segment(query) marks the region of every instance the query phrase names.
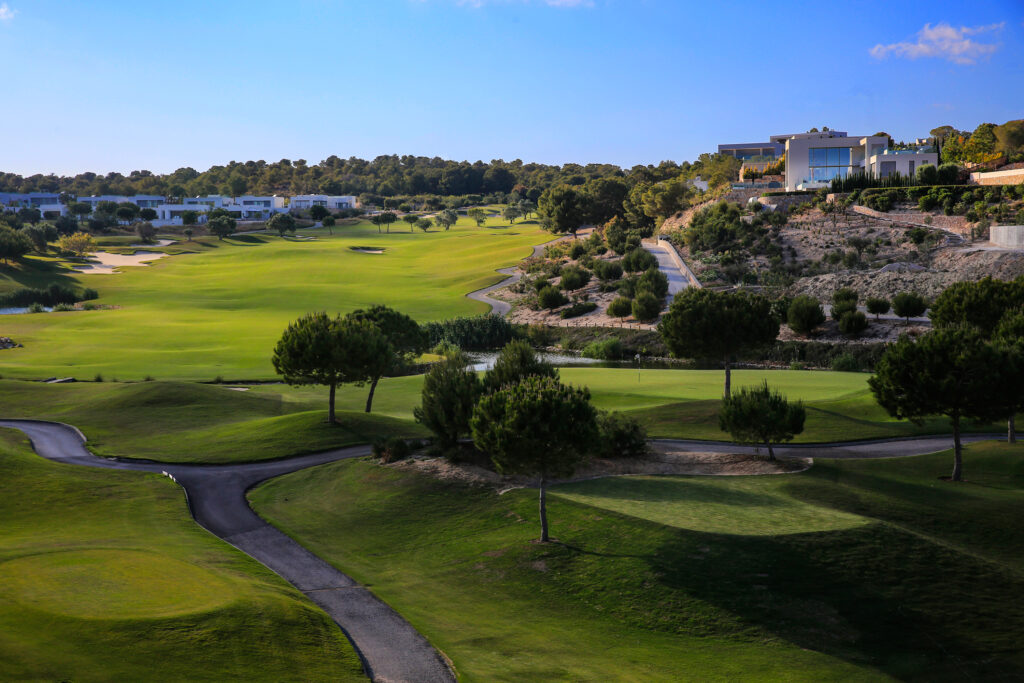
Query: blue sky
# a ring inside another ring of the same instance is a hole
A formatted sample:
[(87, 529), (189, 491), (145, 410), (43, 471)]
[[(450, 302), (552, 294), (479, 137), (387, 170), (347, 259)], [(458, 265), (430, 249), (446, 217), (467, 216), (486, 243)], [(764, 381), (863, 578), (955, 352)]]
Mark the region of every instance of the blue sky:
[(721, 142), (747, 142), (824, 125), (863, 135), (885, 130), (899, 140), (913, 138), (942, 123), (970, 129), (984, 121), (999, 123), (1024, 116), (1024, 1), (961, 2), (685, 2), (681, 0), (349, 0), (118, 2), (108, 1), (0, 0), (0, 170), (18, 173), (198, 169), (232, 160), (298, 158), (314, 163), (330, 155), (365, 157), (395, 153), (468, 159), (630, 164), (692, 159)]

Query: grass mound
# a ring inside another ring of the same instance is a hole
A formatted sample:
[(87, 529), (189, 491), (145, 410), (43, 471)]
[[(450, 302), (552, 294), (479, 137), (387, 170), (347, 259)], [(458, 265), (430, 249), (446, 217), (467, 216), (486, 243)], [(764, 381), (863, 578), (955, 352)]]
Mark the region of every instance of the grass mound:
[(152, 474), (83, 468), (49, 462), (32, 453), (22, 433), (0, 428), (0, 622), (0, 680), (292, 681), (309, 680), (365, 681), (357, 655), (334, 623), (296, 590), (261, 565), (212, 536), (191, 520), (180, 488), (167, 478)]
[(1024, 627), (1024, 607), (1010, 597), (1024, 594), (1024, 533), (1019, 524), (1024, 479), (1023, 448), (989, 443), (970, 445), (965, 458), (969, 482), (958, 486), (937, 480), (948, 471), (949, 453), (893, 460), (821, 461), (805, 473), (772, 477), (632, 478), (557, 487), (548, 501), (556, 544), (538, 545), (535, 491), (513, 491), (503, 495), (358, 461), (341, 462), (273, 479), (249, 493), (255, 509), (308, 547), (372, 587), (449, 656), (465, 680), (880, 680), (1019, 679), (1024, 673), (1018, 635)]

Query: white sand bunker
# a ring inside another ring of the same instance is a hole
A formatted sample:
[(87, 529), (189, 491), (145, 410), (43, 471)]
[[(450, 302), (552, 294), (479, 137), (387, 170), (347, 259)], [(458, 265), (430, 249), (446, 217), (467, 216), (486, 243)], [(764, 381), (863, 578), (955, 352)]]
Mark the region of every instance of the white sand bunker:
[(386, 251), (384, 248), (376, 247), (348, 247), (352, 250), (360, 253), (373, 254), (382, 254)]
[(101, 251), (92, 255), (86, 264), (73, 265), (73, 268), (83, 274), (112, 274), (118, 271), (114, 269), (124, 266), (141, 266), (146, 265), (150, 262), (168, 256), (161, 252), (138, 251), (133, 254), (117, 254)]

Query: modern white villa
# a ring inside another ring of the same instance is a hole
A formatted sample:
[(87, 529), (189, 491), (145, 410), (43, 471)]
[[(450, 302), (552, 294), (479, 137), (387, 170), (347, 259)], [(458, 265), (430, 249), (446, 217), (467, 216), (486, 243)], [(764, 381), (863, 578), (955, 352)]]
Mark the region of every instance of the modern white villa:
[(357, 199), (355, 196), (334, 196), (318, 194), (310, 195), (297, 195), (291, 198), (289, 205), (289, 209), (307, 210), (317, 205), (333, 210), (351, 209), (356, 207)]
[(62, 216), (65, 212), (65, 207), (60, 201), (60, 195), (56, 193), (33, 192), (29, 193), (20, 193), (0, 192), (0, 210), (17, 210), (23, 208), (37, 209), (42, 213), (56, 213)]
[(785, 174), (787, 191), (817, 189), (829, 186), (833, 178), (846, 176), (855, 173), (870, 173), (877, 177), (885, 177), (893, 174), (912, 175), (921, 165), (928, 164), (938, 165), (938, 155), (932, 147), (926, 145), (904, 150), (889, 149), (887, 136), (848, 136), (845, 132), (828, 131), (819, 133), (810, 133), (785, 136), (773, 136), (773, 140), (781, 137), (785, 147)]
[(846, 131), (824, 131), (812, 133), (773, 135), (768, 142), (719, 144), (718, 153), (738, 157), (747, 165), (761, 169), (768, 163), (784, 156), (785, 162), (785, 187), (787, 191), (817, 189), (829, 186), (833, 178), (846, 176), (853, 173), (869, 173), (881, 178), (897, 173), (910, 176), (923, 164), (938, 164), (938, 157), (931, 139), (918, 139), (914, 148), (898, 150), (890, 148), (887, 136), (850, 136)]

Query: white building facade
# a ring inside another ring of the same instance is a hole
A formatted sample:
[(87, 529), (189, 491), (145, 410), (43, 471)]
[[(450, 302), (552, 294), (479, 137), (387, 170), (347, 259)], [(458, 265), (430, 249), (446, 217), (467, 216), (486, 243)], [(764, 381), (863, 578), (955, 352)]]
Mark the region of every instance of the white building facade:
[(885, 177), (893, 174), (912, 175), (922, 164), (938, 164), (938, 155), (928, 147), (905, 150), (888, 149), (888, 136), (848, 136), (845, 132), (829, 131), (785, 136), (773, 136), (773, 140), (784, 137), (785, 151), (785, 174), (787, 191), (807, 190), (829, 187), (834, 178), (844, 178), (853, 173), (869, 173), (877, 177)]
[(288, 209), (307, 210), (317, 205), (322, 206), (332, 211), (355, 208), (357, 201), (356, 196), (332, 196), (326, 195), (315, 194), (311, 195), (298, 195), (291, 198)]

